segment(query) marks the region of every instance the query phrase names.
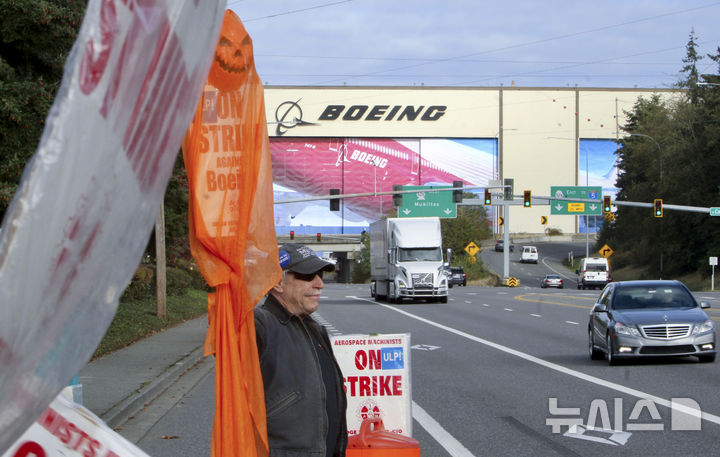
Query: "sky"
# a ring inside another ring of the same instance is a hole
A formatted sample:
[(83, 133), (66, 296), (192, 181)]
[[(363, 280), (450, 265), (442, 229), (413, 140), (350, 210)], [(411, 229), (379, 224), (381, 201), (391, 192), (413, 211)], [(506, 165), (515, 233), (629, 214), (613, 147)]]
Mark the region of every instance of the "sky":
[[(534, 87), (669, 88), (679, 81), (690, 33), (694, 30), (699, 55), (717, 54), (720, 43), (720, 2), (693, 0), (607, 0), (596, 2), (561, 0), (515, 0), (511, 2), (483, 0), (228, 0), (227, 7), (239, 15), (253, 41), (256, 68), (265, 86), (404, 86), (483, 87), (511, 86)], [(718, 74), (718, 64), (706, 57), (698, 63), (698, 72)]]

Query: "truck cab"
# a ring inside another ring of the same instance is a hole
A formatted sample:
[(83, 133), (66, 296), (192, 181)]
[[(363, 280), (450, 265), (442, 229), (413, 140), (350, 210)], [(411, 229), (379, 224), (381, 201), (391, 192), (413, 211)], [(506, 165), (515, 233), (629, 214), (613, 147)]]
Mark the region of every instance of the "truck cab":
[(441, 230), (439, 218), (391, 218), (379, 221), (370, 225), (371, 282), (370, 287), (371, 296), (377, 300), (384, 299), (392, 303), (406, 300), (416, 300), (421, 299), (446, 303), (448, 296), (448, 280), (447, 269), (450, 259), (450, 250), (446, 262), (443, 257)]

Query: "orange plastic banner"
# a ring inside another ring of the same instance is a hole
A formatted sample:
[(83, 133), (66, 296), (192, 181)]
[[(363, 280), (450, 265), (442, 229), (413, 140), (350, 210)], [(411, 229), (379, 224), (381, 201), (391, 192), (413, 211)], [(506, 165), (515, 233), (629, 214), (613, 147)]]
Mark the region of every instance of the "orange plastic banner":
[(262, 86), (254, 66), (251, 40), (238, 17), (227, 9), (207, 84), (193, 122), (183, 145), (183, 154), (189, 182), (190, 243), (193, 256), (208, 284), (217, 290), (208, 296), (209, 328), (205, 344), (205, 355), (216, 354), (215, 399), (215, 414), (211, 449), (213, 457), (246, 456), (268, 456), (268, 449), (263, 386), (256, 346), (253, 307), (281, 277), (273, 217), (272, 174)]

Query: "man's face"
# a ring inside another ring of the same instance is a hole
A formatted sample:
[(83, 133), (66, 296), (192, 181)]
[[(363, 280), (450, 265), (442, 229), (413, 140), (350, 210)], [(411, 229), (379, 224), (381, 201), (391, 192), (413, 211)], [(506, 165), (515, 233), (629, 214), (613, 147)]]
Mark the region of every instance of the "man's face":
[(313, 275), (311, 281), (307, 281), (298, 278), (303, 276), (307, 279), (310, 275), (296, 275), (295, 273), (288, 271), (283, 276), (279, 284), (273, 287), (275, 295), (283, 306), (292, 313), (300, 317), (308, 316), (318, 309), (320, 293), (324, 286), (324, 282), (318, 274)]

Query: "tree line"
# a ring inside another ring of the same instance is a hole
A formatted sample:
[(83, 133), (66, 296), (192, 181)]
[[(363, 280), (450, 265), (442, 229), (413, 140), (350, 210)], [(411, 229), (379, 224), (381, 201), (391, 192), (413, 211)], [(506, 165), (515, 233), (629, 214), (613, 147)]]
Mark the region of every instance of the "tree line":
[[(628, 120), (622, 128), (625, 134), (619, 142), (617, 152), (617, 201), (652, 202), (656, 199), (662, 199), (664, 204), (704, 207), (720, 207), (720, 85), (719, 66), (714, 74), (698, 74), (698, 62), (707, 58), (720, 65), (720, 48), (713, 54), (702, 56), (697, 53), (697, 37), (691, 31), (677, 88), (681, 89), (674, 98), (661, 100), (659, 96), (638, 99), (627, 116)], [(632, 267), (638, 270), (641, 277), (654, 278), (677, 278), (696, 273), (707, 278), (711, 273), (707, 257), (720, 255), (720, 219), (701, 213), (665, 209), (661, 218), (655, 217), (652, 209), (618, 205), (613, 222), (606, 220), (599, 234), (598, 249), (607, 243), (615, 252), (612, 259), (614, 268)]]

